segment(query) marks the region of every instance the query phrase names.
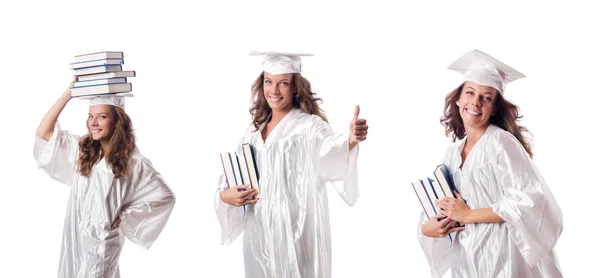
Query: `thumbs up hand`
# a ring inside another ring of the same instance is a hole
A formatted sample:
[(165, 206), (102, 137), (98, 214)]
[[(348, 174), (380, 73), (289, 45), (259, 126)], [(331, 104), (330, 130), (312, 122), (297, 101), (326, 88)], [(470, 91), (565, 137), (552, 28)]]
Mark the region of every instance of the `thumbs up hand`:
[(350, 124), (349, 137), (348, 141), (349, 143), (349, 150), (351, 150), (360, 142), (366, 140), (366, 138), (368, 127), (365, 119), (360, 119), (359, 116), (360, 111), (360, 107), (357, 105), (355, 108), (354, 114), (352, 120)]

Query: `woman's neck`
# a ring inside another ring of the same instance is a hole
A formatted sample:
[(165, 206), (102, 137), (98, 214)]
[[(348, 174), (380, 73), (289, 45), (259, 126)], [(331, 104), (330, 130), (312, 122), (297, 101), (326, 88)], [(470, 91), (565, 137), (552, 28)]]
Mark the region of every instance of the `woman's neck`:
[(269, 123), (275, 124), (281, 121), (293, 108), (292, 106), (291, 108), (284, 110), (273, 110), (271, 116), (271, 120), (270, 118)]
[(483, 135), (486, 131), (489, 125), (489, 124), (486, 125), (482, 127), (472, 128), (465, 127), (466, 137), (466, 142), (469, 146), (473, 146)]

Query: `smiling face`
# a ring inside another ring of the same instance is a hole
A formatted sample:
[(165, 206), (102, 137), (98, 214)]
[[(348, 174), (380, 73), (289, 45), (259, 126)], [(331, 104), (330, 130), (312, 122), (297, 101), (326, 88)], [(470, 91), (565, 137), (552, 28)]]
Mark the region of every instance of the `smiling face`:
[(266, 72), (265, 71), (264, 76), (263, 86), (264, 96), (273, 112), (281, 112), (286, 113), (290, 111), (293, 107), (293, 97), (294, 93), (293, 78), (293, 74), (287, 74), (273, 75)]
[(490, 118), (495, 112), (494, 104), (498, 93), (496, 89), (488, 86), (482, 86), (476, 83), (470, 81), (466, 81), (459, 98), (456, 102), (456, 104), (459, 108), (459, 112), (464, 124), (466, 130), (473, 130), (486, 129), (490, 122)]
[(109, 142), (114, 132), (115, 128), (115, 120), (113, 114), (112, 107), (108, 105), (103, 104), (99, 105), (94, 105), (89, 107), (89, 111), (87, 123), (87, 126), (93, 140), (99, 141), (102, 143)]

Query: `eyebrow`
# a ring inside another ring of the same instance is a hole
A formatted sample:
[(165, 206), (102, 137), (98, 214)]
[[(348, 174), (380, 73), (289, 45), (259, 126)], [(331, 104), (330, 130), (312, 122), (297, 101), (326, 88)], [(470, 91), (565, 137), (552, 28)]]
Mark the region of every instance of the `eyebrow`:
[[(467, 86), (467, 89), (470, 89), (474, 91), (478, 91), (474, 88), (469, 86)], [(489, 94), (493, 95), (493, 92), (489, 91), (487, 92), (482, 93), (485, 94)]]
[[(278, 83), (283, 82), (290, 82), (289, 79), (285, 78), (287, 79), (278, 80)], [(266, 78), (263, 80), (265, 80), (274, 81), (270, 79), (270, 78)]]

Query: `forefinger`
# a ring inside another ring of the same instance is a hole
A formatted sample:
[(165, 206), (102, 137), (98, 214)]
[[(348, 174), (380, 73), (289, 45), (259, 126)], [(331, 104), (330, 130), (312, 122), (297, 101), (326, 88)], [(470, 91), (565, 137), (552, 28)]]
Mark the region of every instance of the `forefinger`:
[(256, 189), (248, 189), (250, 190), (241, 191), (239, 196), (242, 197), (247, 197), (247, 196), (252, 194), (256, 192)]

